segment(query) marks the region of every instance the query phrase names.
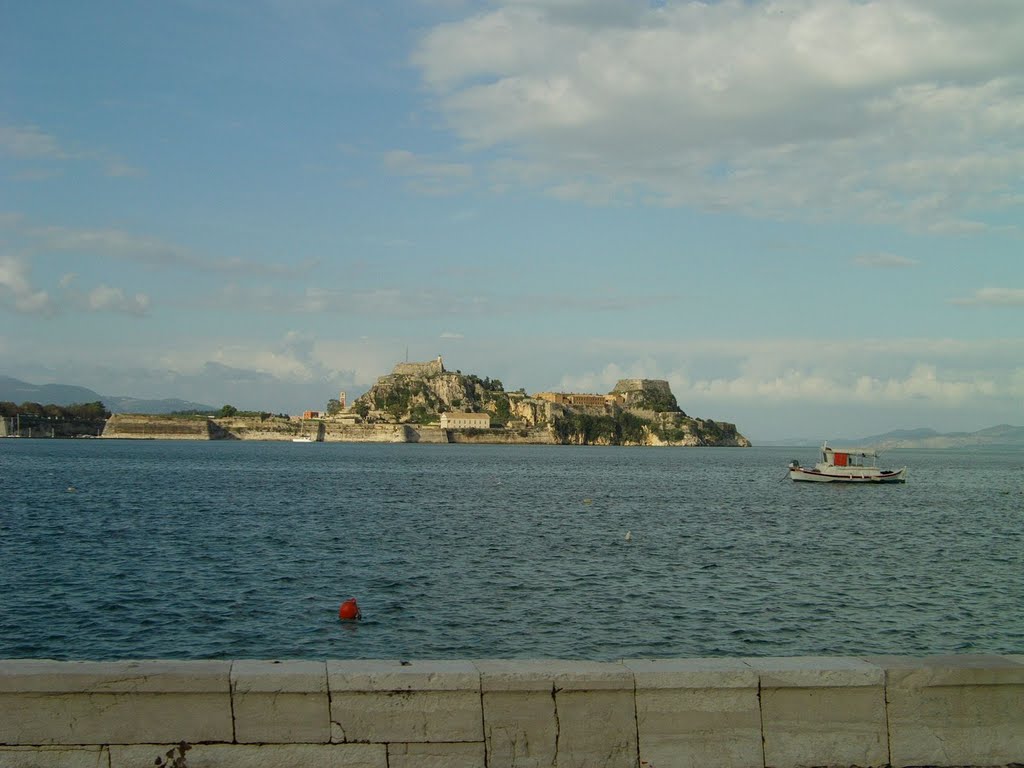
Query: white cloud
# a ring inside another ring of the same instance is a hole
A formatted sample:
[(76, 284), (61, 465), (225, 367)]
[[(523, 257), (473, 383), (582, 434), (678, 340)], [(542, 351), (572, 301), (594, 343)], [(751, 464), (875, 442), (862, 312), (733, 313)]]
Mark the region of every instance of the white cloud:
[(50, 297), (46, 291), (36, 290), (31, 284), (28, 267), (23, 260), (10, 256), (0, 256), (0, 302), (10, 301), (16, 311), (26, 313), (45, 313), (52, 312), (54, 308)]
[(144, 315), (148, 311), (150, 300), (146, 294), (137, 293), (133, 296), (126, 296), (122, 289), (100, 284), (88, 294), (86, 305), (90, 311), (105, 311), (137, 315)]
[(989, 287), (979, 289), (971, 296), (963, 298), (953, 299), (951, 303), (967, 306), (1003, 306), (1024, 307), (1024, 289)]
[(899, 268), (919, 266), (920, 262), (914, 259), (889, 253), (876, 253), (874, 254), (862, 254), (855, 257), (853, 261), (856, 265), (871, 268)]
[(406, 150), (393, 150), (384, 154), (383, 163), (388, 172), (409, 178), (408, 184), (411, 189), (422, 194), (433, 195), (453, 194), (465, 188), (474, 175), (472, 166), (466, 163), (441, 162), (417, 155)]
[(608, 392), (619, 378), (656, 378), (669, 380), (681, 405), (711, 403), (726, 413), (735, 406), (827, 405), (839, 408), (921, 404), (945, 410), (1000, 403), (1007, 408), (1024, 396), (1024, 339), (985, 340), (911, 339), (844, 341), (829, 339), (794, 338), (751, 341), (711, 340), (673, 344), (628, 344), (624, 342), (606, 343), (590, 354), (614, 355), (620, 360), (562, 380), (560, 386), (569, 391)]
[(541, 186), (559, 197), (603, 201), (639, 195), (665, 204), (734, 210), (771, 216), (832, 217), (851, 213), (863, 219), (935, 231), (962, 231), (986, 227), (985, 214), (1015, 204), (1007, 194), (1024, 170), (1024, 5), (1008, 0), (971, 5), (927, 0), (797, 0), (610, 4), (536, 0), (502, 3), (467, 19), (438, 26), (425, 35), (412, 58), (436, 96), (439, 110), (469, 148), (489, 148), (499, 156), (492, 169), (510, 182)]
[(57, 138), (35, 126), (17, 126), (0, 124), (0, 153), (19, 158), (42, 159), (63, 159), (69, 156), (61, 146)]
[[(87, 161), (98, 162), (103, 168), (105, 175), (113, 177), (143, 176), (143, 170), (132, 165), (116, 154), (100, 149), (67, 149), (56, 136), (34, 125), (21, 125), (0, 124), (0, 155), (6, 155), (20, 160), (79, 161)], [(29, 181), (42, 181), (60, 174), (59, 170), (32, 168), (20, 171), (13, 177), (18, 180)]]
[(57, 226), (26, 226), (21, 216), (9, 224), (30, 242), (33, 250), (41, 252), (64, 252), (83, 253), (155, 267), (222, 273), (250, 277), (295, 277), (308, 273), (316, 264), (309, 260), (294, 265), (257, 262), (238, 258), (214, 259), (183, 246), (156, 238), (142, 236), (117, 228), (82, 229)]

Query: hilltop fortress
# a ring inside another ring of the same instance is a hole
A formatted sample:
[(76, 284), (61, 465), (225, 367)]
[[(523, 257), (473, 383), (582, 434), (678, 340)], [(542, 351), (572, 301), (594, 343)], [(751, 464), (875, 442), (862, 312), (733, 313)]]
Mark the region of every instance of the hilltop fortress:
[(379, 377), (374, 385), (346, 408), (343, 395), (323, 414), (308, 410), (301, 420), (262, 414), (240, 414), (222, 418), (130, 415), (115, 414), (107, 423), (102, 436), (126, 438), (286, 440), (299, 438), (327, 442), (535, 443), (544, 444), (678, 446), (750, 446), (750, 442), (730, 423), (691, 417), (681, 410), (666, 380), (623, 379), (608, 393), (541, 392), (530, 396), (523, 389), (507, 392), (500, 380), (447, 370), (440, 356), (428, 362), (398, 362), (390, 374)]

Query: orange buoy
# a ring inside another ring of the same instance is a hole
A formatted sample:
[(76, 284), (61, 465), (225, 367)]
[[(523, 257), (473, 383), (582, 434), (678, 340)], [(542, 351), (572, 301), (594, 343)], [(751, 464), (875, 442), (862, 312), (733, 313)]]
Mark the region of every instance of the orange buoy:
[(361, 612), (355, 598), (349, 598), (340, 605), (338, 614), (340, 620), (354, 620), (361, 619)]

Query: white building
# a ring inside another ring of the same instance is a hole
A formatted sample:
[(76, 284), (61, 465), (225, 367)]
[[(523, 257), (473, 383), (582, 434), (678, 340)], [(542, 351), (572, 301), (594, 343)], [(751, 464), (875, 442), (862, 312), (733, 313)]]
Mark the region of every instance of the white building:
[(446, 412), (440, 415), (440, 427), (443, 429), (458, 429), (465, 428), (490, 429), (490, 416), (486, 413)]

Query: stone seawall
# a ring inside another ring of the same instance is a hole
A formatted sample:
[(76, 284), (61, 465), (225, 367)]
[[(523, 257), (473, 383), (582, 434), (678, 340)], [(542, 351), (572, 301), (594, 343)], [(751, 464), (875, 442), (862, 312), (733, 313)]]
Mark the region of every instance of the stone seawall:
[(467, 444), (536, 444), (551, 445), (558, 444), (550, 429), (543, 427), (529, 429), (502, 429), (486, 430), (478, 429), (456, 430), (449, 430), (449, 442)]
[(79, 766), (119, 768), (149, 765), (180, 740), (194, 745), (187, 755), (190, 768), (246, 766), (317, 766), (373, 768), (452, 767), (487, 768), (591, 766), (613, 768), (723, 768), (821, 766), (1001, 766), (1024, 762), (1024, 656), (911, 656), (628, 660), (610, 663), (554, 660), (410, 661), (164, 661), (66, 662), (24, 659), (0, 661), (0, 766)]

